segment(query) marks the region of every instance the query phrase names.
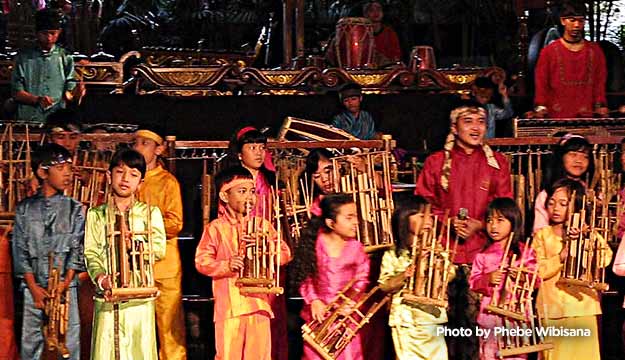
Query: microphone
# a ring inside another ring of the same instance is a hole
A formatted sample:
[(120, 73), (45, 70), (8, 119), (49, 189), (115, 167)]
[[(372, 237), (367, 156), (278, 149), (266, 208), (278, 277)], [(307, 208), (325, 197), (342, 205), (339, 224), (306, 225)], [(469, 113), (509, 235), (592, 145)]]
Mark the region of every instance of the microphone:
[[(468, 217), (468, 209), (466, 208), (459, 208), (457, 216), (458, 221), (459, 220), (466, 220)], [(455, 238), (456, 243), (458, 243), (463, 244), (465, 239), (461, 237), (460, 236), (457, 232), (456, 234), (456, 240)]]

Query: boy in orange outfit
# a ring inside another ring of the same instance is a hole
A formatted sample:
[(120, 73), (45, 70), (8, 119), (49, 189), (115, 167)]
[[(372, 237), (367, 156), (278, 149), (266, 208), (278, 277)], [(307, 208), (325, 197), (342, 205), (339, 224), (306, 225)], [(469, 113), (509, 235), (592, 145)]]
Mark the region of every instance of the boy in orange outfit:
[[(254, 179), (247, 169), (237, 166), (222, 171), (216, 178), (215, 183), (219, 199), (219, 216), (206, 227), (197, 248), (195, 260), (196, 268), (199, 272), (213, 278), (213, 294), (215, 301), (214, 309), (216, 360), (247, 359), (269, 360), (271, 356), (271, 342), (270, 319), (273, 318), (268, 294), (243, 295), (236, 283), (240, 271), (244, 266), (244, 257), (239, 254), (240, 241), (248, 243), (255, 241), (252, 237), (244, 234), (243, 225), (250, 210), (254, 208), (256, 199)], [(277, 234), (273, 226), (266, 220), (256, 216), (255, 221), (261, 222), (261, 227), (269, 230), (270, 250), (275, 242), (279, 241), (280, 251), (279, 265), (287, 264), (291, 257), (290, 250), (284, 241), (277, 239)]]
[(178, 235), (183, 225), (183, 212), (180, 186), (175, 176), (162, 167), (158, 158), (165, 150), (165, 140), (156, 129), (138, 129), (135, 133), (133, 149), (143, 155), (146, 162), (147, 169), (144, 181), (138, 192), (138, 199), (151, 205), (158, 207), (163, 216), (167, 240), (165, 258), (155, 263), (155, 281), (160, 293), (155, 302), (157, 333), (159, 344), (159, 360), (183, 360), (187, 359), (186, 348), (184, 314), (182, 304), (182, 291), (181, 284), (182, 278), (181, 261), (178, 246)]

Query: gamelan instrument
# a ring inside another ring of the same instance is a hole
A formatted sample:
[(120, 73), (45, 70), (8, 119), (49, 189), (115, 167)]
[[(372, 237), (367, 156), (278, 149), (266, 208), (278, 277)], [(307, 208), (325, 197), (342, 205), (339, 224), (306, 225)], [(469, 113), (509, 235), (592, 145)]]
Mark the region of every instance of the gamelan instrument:
[(112, 156), (112, 152), (108, 152), (85, 150), (77, 150), (73, 158), (73, 165), (74, 177), (71, 189), (70, 196), (79, 201), (88, 207), (94, 207), (102, 204), (108, 196), (109, 187), (107, 186), (106, 175), (110, 159)]
[(345, 348), (357, 334), (383, 306), (389, 301), (390, 297), (378, 286), (366, 293), (359, 290), (355, 286), (357, 279), (352, 279), (337, 295), (333, 301), (326, 306), (324, 321), (312, 320), (302, 326), (303, 340), (312, 347), (326, 360), (336, 360)]
[(568, 132), (586, 136), (606, 136), (625, 137), (625, 118), (583, 118), (557, 119), (543, 118), (531, 119), (515, 118), (512, 123), (513, 129), (513, 137), (550, 137), (565, 130)]
[(373, 30), (373, 24), (368, 18), (349, 17), (339, 19), (336, 26), (336, 37), (334, 43), (338, 66), (342, 68), (357, 69), (365, 68), (373, 66), (373, 57), (375, 45)]
[[(568, 219), (566, 225), (566, 233), (573, 228), (579, 229), (579, 234), (575, 236), (563, 236), (563, 245), (568, 247), (558, 283), (591, 288), (600, 291), (606, 291), (609, 287), (605, 279), (605, 268), (611, 260), (607, 255), (608, 245), (601, 233), (609, 233), (608, 216), (602, 216), (603, 224), (597, 224), (597, 206), (601, 206), (601, 201), (593, 196), (588, 198), (584, 195), (581, 208), (577, 213), (575, 207), (575, 191), (569, 201)], [(590, 223), (586, 222), (589, 215)], [(607, 209), (607, 205), (602, 207)]]
[(70, 357), (70, 353), (65, 343), (69, 318), (69, 307), (70, 303), (69, 292), (69, 288), (66, 288), (62, 291), (57, 290), (61, 281), (61, 268), (54, 265), (55, 257), (51, 252), (49, 255), (49, 273), (47, 291), (48, 295), (44, 301), (44, 320), (43, 324), (44, 348), (42, 354), (42, 359), (57, 359), (59, 355), (66, 359)]
[(154, 269), (155, 257), (153, 247), (153, 230), (149, 210), (145, 225), (135, 229), (132, 221), (132, 208), (127, 212), (116, 213), (112, 196), (109, 196), (107, 212), (107, 223), (106, 232), (108, 249), (108, 255), (112, 289), (107, 291), (105, 299), (110, 302), (116, 302), (134, 299), (151, 298), (157, 297), (159, 293), (154, 280)]
[(330, 125), (308, 120), (292, 117), (287, 117), (284, 122), (278, 134), (277, 139), (281, 141), (287, 140), (291, 141), (302, 140), (316, 141), (333, 140), (358, 140), (357, 138), (343, 130), (334, 127)]
[(538, 265), (528, 266), (530, 247), (528, 240), (519, 259), (516, 254), (509, 255), (510, 247), (515, 233), (511, 233), (505, 245), (505, 251), (499, 269), (503, 276), (501, 283), (494, 289), (490, 303), (485, 309), (488, 312), (499, 316), (502, 321), (501, 325), (508, 329), (523, 329), (522, 333), (512, 336), (508, 333), (497, 335), (498, 357), (501, 358), (552, 349), (553, 343), (545, 343), (543, 338), (535, 331), (536, 327), (542, 328), (541, 319), (534, 314), (533, 301), (533, 293), (538, 280)]
[(414, 72), (421, 70), (425, 70), (427, 69), (434, 70), (437, 68), (436, 63), (436, 59), (434, 53), (434, 49), (430, 46), (415, 46), (411, 52), (409, 68)]
[[(453, 262), (457, 244), (456, 240), (453, 250), (449, 248), (450, 241), (446, 241), (445, 247), (441, 244), (444, 233), (449, 240), (451, 220), (446, 214), (442, 222), (443, 226), (440, 234), (437, 238), (437, 217), (434, 217), (434, 223), (432, 230), (424, 231), (416, 229), (411, 249), (412, 263), (415, 267), (414, 275), (409, 278), (402, 293), (402, 302), (411, 305), (431, 305), (444, 308), (448, 307), (447, 294), (447, 286), (453, 275)], [(424, 219), (428, 219), (430, 215), (430, 205), (427, 204)]]
[[(281, 236), (280, 223), (277, 221), (276, 237), (272, 236), (271, 229), (271, 222), (266, 219), (267, 211), (273, 211), (278, 218), (280, 210), (278, 202), (272, 199), (273, 209), (268, 209), (264, 206), (267, 202), (262, 197), (258, 200), (263, 204), (261, 214), (250, 215), (252, 208), (248, 205), (248, 211), (243, 222), (243, 235), (239, 239), (239, 255), (243, 257), (244, 267), (239, 271), (239, 276), (235, 283), (239, 288), (240, 293), (244, 295), (251, 294), (282, 294), (285, 290), (280, 285), (280, 267), (281, 251), (280, 240)], [(243, 237), (252, 238), (251, 242), (245, 241)], [(275, 197), (272, 192), (271, 197)]]
[(333, 175), (335, 192), (351, 194), (358, 208), (359, 220), (359, 225), (357, 233), (358, 240), (362, 242), (367, 252), (391, 248), (394, 242), (390, 224), (390, 220), (394, 209), (392, 194), (391, 179), (390, 153), (386, 151), (374, 151), (360, 154), (336, 157), (332, 158)]

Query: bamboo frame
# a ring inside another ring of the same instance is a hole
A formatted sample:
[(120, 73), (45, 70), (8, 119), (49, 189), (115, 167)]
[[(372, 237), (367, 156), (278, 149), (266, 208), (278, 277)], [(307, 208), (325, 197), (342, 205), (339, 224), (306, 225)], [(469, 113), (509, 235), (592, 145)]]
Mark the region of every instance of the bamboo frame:
[(106, 292), (105, 301), (116, 303), (132, 299), (153, 298), (159, 296), (159, 291), (155, 284), (154, 277), (154, 271), (155, 257), (153, 247), (151, 215), (149, 203), (147, 206), (148, 212), (145, 229), (139, 230), (133, 229), (132, 218), (132, 207), (129, 211), (128, 216), (124, 213), (116, 214), (116, 207), (113, 201), (113, 197), (109, 195), (106, 213), (107, 219), (106, 232), (110, 274), (112, 281), (112, 289)]
[(44, 300), (44, 312), (45, 316), (43, 326), (44, 346), (43, 353), (48, 355), (52, 354), (56, 357), (69, 358), (70, 353), (66, 345), (66, 336), (69, 319), (69, 304), (70, 306), (69, 287), (62, 292), (58, 291), (58, 286), (61, 281), (61, 269), (55, 265), (55, 258), (52, 252), (49, 255), (49, 273), (47, 291), (48, 295)]
[(324, 321), (312, 320), (302, 326), (302, 332), (304, 341), (316, 350), (321, 357), (326, 360), (336, 360), (345, 348), (358, 333), (382, 307), (391, 299), (377, 286), (366, 293), (362, 292), (355, 287), (357, 279), (352, 279), (336, 296), (334, 300), (326, 306)]

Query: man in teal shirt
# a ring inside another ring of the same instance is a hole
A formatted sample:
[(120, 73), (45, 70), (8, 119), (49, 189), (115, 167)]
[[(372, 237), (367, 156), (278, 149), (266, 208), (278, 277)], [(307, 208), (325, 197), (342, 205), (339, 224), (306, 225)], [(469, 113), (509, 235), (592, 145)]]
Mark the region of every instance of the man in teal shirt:
[(37, 45), (31, 48), (22, 49), (15, 58), (15, 66), (13, 70), (11, 83), (13, 96), (17, 105), (17, 119), (25, 121), (44, 122), (48, 115), (60, 108), (64, 108), (66, 103), (80, 99), (85, 93), (85, 88), (82, 82), (78, 82), (72, 57), (62, 48), (55, 45), (61, 32), (61, 23), (62, 15), (58, 10), (50, 9), (43, 9), (35, 14)]

